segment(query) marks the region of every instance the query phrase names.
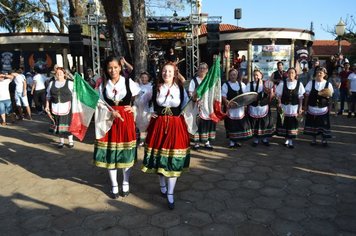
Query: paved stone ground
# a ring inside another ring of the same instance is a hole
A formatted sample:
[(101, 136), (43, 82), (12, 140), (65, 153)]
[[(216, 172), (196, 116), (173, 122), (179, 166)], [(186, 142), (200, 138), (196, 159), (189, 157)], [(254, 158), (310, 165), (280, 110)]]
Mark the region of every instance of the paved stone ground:
[(245, 143), (243, 147), (236, 150), (225, 149), (227, 142), (222, 124), (218, 126), (218, 139), (215, 143), (215, 152), (202, 151), (192, 152), (191, 170), (179, 178), (176, 188), (176, 209), (172, 211), (167, 208), (166, 201), (160, 196), (157, 176), (145, 174), (140, 171), (143, 149), (139, 149), (139, 160), (133, 171), (131, 181), (131, 193), (128, 197), (113, 200), (108, 197), (109, 182), (106, 170), (92, 166), (93, 138), (92, 127), (84, 143), (76, 142), (74, 149), (65, 148), (61, 150), (56, 149), (56, 139), (47, 132), (47, 122), (45, 117), (36, 116), (33, 121), (24, 121), (5, 127), (0, 127), (0, 235), (143, 235), (147, 236), (168, 235), (251, 235), (255, 236), (264, 235), (356, 235), (356, 118), (332, 117), (333, 138), (328, 148), (310, 146), (308, 137), (301, 135), (296, 142), (296, 148), (291, 150), (284, 148), (282, 139), (273, 138), (270, 147), (260, 146), (251, 148), (250, 141)]

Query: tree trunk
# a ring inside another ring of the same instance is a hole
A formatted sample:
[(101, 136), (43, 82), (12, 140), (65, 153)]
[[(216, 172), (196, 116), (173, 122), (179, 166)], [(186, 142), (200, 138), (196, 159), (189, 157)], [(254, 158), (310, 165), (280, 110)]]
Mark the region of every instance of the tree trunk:
[(113, 53), (111, 53), (115, 56), (124, 56), (127, 61), (132, 62), (131, 58), (130, 47), (126, 34), (124, 26), (124, 20), (122, 10), (123, 4), (123, 0), (101, 0), (106, 15), (107, 21), (107, 25)]
[(148, 43), (147, 36), (147, 25), (145, 13), (145, 0), (130, 0), (131, 9), (132, 23), (133, 32), (134, 38), (133, 46), (134, 68), (134, 74), (137, 79), (140, 73), (147, 70)]

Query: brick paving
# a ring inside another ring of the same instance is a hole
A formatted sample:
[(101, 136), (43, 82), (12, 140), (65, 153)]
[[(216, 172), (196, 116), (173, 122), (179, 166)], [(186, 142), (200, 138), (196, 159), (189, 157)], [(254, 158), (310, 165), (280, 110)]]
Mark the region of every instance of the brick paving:
[(143, 235), (147, 236), (168, 235), (254, 235), (339, 235), (347, 236), (356, 235), (356, 118), (331, 117), (334, 138), (330, 142), (330, 147), (324, 148), (320, 145), (311, 148), (309, 138), (301, 134), (295, 144), (296, 148), (291, 150), (284, 147), (282, 138), (272, 138), (270, 147), (262, 146), (252, 147), (249, 140), (242, 147), (235, 150), (228, 149), (223, 125), (219, 123), (214, 152), (192, 150), (191, 168), (178, 179), (175, 196), (176, 207), (173, 211), (168, 209), (165, 199), (160, 196), (157, 176), (141, 173), (140, 168), (144, 148), (138, 148), (138, 162), (132, 171), (130, 188), (131, 193), (128, 197), (111, 200), (108, 195), (110, 187), (107, 171), (92, 165), (93, 142), (93, 131), (92, 127), (84, 142), (76, 142), (73, 150), (66, 147), (60, 150), (55, 147), (57, 139), (48, 133), (47, 118), (37, 115), (31, 122), (26, 120), (4, 127), (0, 127), (0, 235)]

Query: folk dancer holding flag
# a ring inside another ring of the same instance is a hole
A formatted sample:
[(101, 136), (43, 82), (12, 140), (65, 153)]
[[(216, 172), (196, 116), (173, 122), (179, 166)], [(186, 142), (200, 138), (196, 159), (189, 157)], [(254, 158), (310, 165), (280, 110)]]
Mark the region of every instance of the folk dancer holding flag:
[(254, 70), (253, 75), (253, 81), (247, 84), (247, 92), (257, 92), (258, 94), (257, 100), (250, 104), (248, 107), (249, 118), (254, 139), (251, 146), (255, 147), (261, 142), (266, 146), (270, 146), (268, 138), (272, 137), (275, 131), (273, 121), (271, 114), (271, 110), (269, 104), (271, 100), (272, 93), (271, 88), (265, 87), (264, 83), (262, 79), (263, 75), (260, 70)]
[(98, 89), (100, 98), (113, 108), (112, 115), (115, 118), (110, 129), (103, 138), (97, 139), (95, 143), (94, 156), (94, 164), (99, 167), (107, 168), (108, 169), (112, 187), (111, 196), (114, 200), (119, 197), (119, 189), (117, 177), (117, 169), (122, 167), (123, 176), (121, 196), (126, 197), (129, 193), (129, 180), (131, 168), (137, 160), (136, 139), (135, 123), (132, 105), (133, 98), (141, 91), (137, 83), (132, 80), (122, 76), (122, 66), (119, 58), (113, 57), (107, 58), (104, 65), (104, 74), (103, 81)]
[(213, 150), (213, 146), (211, 145), (211, 141), (214, 141), (216, 136), (216, 122), (213, 121), (206, 112), (205, 106), (209, 104), (204, 104), (202, 100), (197, 100), (196, 92), (198, 87), (202, 82), (205, 78), (208, 72), (208, 66), (205, 62), (201, 62), (198, 68), (198, 72), (197, 76), (192, 79), (189, 85), (188, 91), (189, 95), (195, 103), (196, 107), (199, 112), (199, 116), (197, 121), (198, 129), (197, 133), (192, 136), (192, 140), (195, 144), (193, 148), (194, 150), (198, 150), (200, 147), (200, 142), (205, 143), (205, 148), (209, 150)]
[(237, 141), (248, 139), (252, 137), (252, 133), (250, 125), (248, 118), (245, 113), (245, 106), (237, 107), (237, 104), (230, 99), (234, 99), (233, 98), (246, 92), (246, 85), (242, 82), (238, 80), (238, 72), (235, 68), (228, 71), (229, 76), (229, 80), (223, 84), (222, 89), (222, 100), (227, 110), (225, 120), (225, 125), (227, 136), (230, 139), (229, 148), (241, 147), (242, 144)]
[(328, 147), (327, 138), (331, 138), (330, 125), (330, 109), (331, 107), (330, 102), (333, 92), (333, 88), (331, 83), (326, 80), (327, 76), (327, 70), (323, 67), (319, 67), (316, 71), (316, 76), (314, 80), (308, 82), (305, 89), (306, 91), (305, 105), (306, 113), (306, 119), (305, 123), (304, 134), (312, 136), (312, 140), (311, 145), (313, 146), (317, 145), (316, 136), (320, 134), (322, 138), (321, 142), (324, 147)]
[(51, 81), (47, 89), (46, 102), (45, 107), (45, 111), (48, 115), (52, 121), (49, 128), (49, 131), (55, 134), (59, 135), (59, 139), (58, 148), (63, 148), (64, 144), (64, 136), (67, 135), (68, 137), (68, 147), (73, 148), (74, 146), (73, 135), (70, 133), (69, 128), (71, 122), (72, 110), (73, 81), (69, 80), (66, 71), (61, 67), (57, 67), (55, 71), (55, 80)]
[(182, 171), (188, 170), (190, 162), (190, 143), (187, 124), (182, 112), (182, 108), (188, 103), (188, 95), (184, 89), (182, 81), (179, 79), (177, 66), (171, 62), (167, 62), (162, 69), (162, 73), (153, 89), (149, 92), (145, 93), (145, 98), (141, 98), (141, 101), (152, 102), (152, 111), (150, 121), (147, 130), (147, 136), (145, 142), (145, 148), (142, 171), (146, 173), (154, 173), (159, 175), (160, 191), (161, 195), (167, 198), (168, 208), (174, 210), (174, 191), (177, 180), (181, 175)]
[(302, 114), (302, 104), (304, 96), (305, 90), (303, 84), (297, 80), (296, 70), (293, 68), (289, 68), (287, 72), (288, 72), (288, 78), (282, 80), (278, 85), (276, 89), (276, 94), (278, 101), (278, 110), (276, 130), (277, 130), (277, 135), (285, 137), (285, 141), (284, 146), (290, 148), (294, 148), (293, 139), (297, 138), (298, 130), (298, 122), (297, 117)]

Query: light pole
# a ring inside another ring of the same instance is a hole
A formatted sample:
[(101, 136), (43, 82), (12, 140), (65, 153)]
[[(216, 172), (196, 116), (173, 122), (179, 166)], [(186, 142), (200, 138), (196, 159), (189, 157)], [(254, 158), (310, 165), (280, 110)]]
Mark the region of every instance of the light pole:
[(344, 34), (345, 33), (345, 29), (346, 25), (345, 24), (342, 20), (342, 18), (340, 18), (340, 21), (338, 23), (335, 27), (335, 31), (338, 37), (338, 54), (341, 54), (341, 38)]

